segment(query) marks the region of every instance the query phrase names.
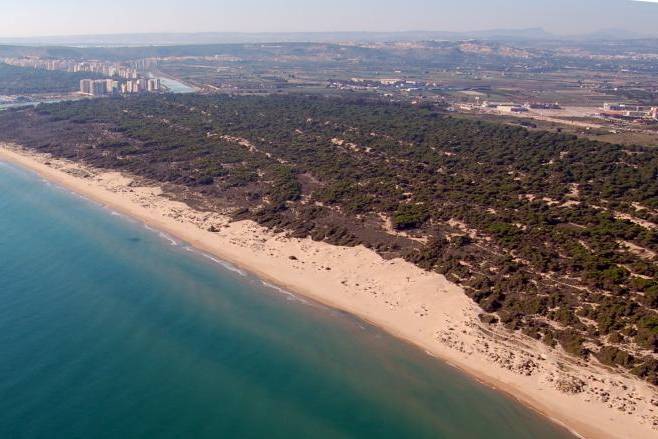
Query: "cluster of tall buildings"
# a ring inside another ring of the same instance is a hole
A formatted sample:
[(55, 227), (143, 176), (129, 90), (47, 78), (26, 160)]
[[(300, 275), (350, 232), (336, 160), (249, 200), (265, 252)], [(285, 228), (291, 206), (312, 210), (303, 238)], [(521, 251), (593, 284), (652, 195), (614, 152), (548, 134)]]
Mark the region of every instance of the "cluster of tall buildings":
[(94, 96), (99, 96), (107, 94), (108, 88), (113, 90), (113, 80), (100, 80), (84, 79), (80, 81), (80, 89), (81, 93)]
[(157, 92), (161, 90), (160, 79), (154, 78), (146, 79), (148, 78), (142, 78), (138, 79), (129, 80), (125, 82), (120, 84), (120, 92), (123, 94), (135, 93), (152, 92)]
[(122, 82), (112, 79), (84, 79), (80, 81), (80, 93), (93, 96), (101, 96), (121, 94), (126, 94), (151, 92), (157, 92), (161, 91), (160, 79), (154, 78), (140, 78), (138, 79), (130, 79)]
[(35, 57), (24, 57), (20, 58), (6, 58), (2, 61), (15, 66), (28, 67), (50, 70), (56, 70), (72, 72), (82, 72), (99, 73), (108, 76), (115, 76), (127, 79), (139, 79), (139, 70), (144, 71), (157, 65), (157, 59), (150, 59), (152, 58), (116, 63), (97, 61), (83, 61), (63, 59), (43, 59)]

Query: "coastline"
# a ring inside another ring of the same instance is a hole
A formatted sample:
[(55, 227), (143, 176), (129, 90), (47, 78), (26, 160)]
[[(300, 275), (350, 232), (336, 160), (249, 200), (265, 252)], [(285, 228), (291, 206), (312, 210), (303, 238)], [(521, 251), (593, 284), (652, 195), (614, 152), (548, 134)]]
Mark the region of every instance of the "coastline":
[[(456, 286), (439, 274), (426, 272), (400, 259), (386, 260), (364, 247), (346, 248), (306, 239), (294, 239), (275, 234), (251, 221), (230, 222), (229, 218), (220, 214), (196, 211), (182, 203), (168, 199), (158, 186), (138, 186), (132, 178), (116, 172), (98, 171), (70, 162), (51, 158), (0, 144), (0, 159), (33, 170), (46, 179), (182, 240), (200, 250), (256, 275), (262, 280), (335, 308), (349, 312), (419, 347), (429, 354), (467, 373), (477, 380), (509, 395), (581, 436), (595, 438), (658, 437), (658, 431), (651, 427), (656, 421), (658, 394), (651, 386), (635, 378), (614, 373), (602, 367), (565, 357), (533, 340), (486, 327), (477, 318), (480, 309)], [(209, 232), (210, 225), (219, 232)]]

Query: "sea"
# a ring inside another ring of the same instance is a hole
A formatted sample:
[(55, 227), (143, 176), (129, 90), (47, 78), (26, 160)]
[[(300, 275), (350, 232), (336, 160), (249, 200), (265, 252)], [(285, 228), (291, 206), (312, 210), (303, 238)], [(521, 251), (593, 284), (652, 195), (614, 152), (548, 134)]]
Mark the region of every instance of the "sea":
[(0, 438), (441, 438), (572, 438), (569, 433), (507, 396), (481, 384), (417, 348), (395, 338), (357, 318), (271, 286), (233, 266), (197, 251), (187, 244), (41, 179), (35, 173), (0, 161)]

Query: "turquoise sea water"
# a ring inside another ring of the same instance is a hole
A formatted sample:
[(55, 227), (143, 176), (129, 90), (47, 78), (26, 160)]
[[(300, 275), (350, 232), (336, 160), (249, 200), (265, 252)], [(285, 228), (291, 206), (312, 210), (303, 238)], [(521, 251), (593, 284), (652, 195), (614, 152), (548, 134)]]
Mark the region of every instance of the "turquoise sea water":
[(32, 173), (0, 162), (0, 438), (426, 438), (565, 438), (569, 435), (516, 402), (471, 380), (419, 350), (393, 338), (351, 316), (264, 286), (258, 279), (223, 266), (161, 234), (45, 182)]

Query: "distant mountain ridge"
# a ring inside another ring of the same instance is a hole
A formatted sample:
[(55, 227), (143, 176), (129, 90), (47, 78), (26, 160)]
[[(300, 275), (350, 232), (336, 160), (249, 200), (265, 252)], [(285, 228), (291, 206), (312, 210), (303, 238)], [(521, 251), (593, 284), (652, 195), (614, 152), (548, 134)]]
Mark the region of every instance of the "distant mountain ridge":
[[(248, 20), (248, 16), (237, 15), (235, 22), (217, 21), (195, 26), (194, 20), (184, 19), (162, 28), (165, 32), (158, 31), (157, 22), (110, 27), (84, 27), (80, 29), (100, 29), (87, 35), (49, 36), (11, 38), (8, 29), (0, 29), (0, 44), (97, 45), (162, 45), (279, 42), (364, 42), (475, 39), (500, 40), (574, 39), (583, 40), (622, 40), (651, 37), (658, 38), (658, 2), (627, 0), (468, 0), (451, 1), (402, 0), (380, 3), (375, 0), (362, 0), (354, 9), (343, 6), (348, 0), (337, 0), (333, 9), (329, 7), (320, 8), (306, 7), (296, 12), (302, 20), (294, 25), (284, 19), (286, 14), (274, 15), (264, 22)], [(327, 16), (319, 16), (318, 11), (325, 11)], [(301, 32), (292, 32), (287, 29), (295, 29)], [(138, 29), (143, 33), (131, 32)]]
[(548, 32), (542, 28), (527, 28), (525, 29), (495, 29), (479, 31), (461, 32), (431, 31), (375, 32), (302, 32), (280, 33), (245, 33), (223, 32), (191, 33), (151, 33), (129, 34), (87, 35), (16, 38), (0, 38), (0, 44), (12, 45), (81, 46), (141, 46), (156, 45), (160, 46), (200, 44), (267, 43), (313, 42), (322, 43), (356, 42), (363, 43), (389, 42), (396, 41), (402, 42), (440, 40), (456, 41), (474, 39), (497, 41), (567, 40), (625, 40), (645, 38), (650, 36), (641, 33), (615, 29), (606, 29), (587, 34), (567, 36), (559, 35)]

